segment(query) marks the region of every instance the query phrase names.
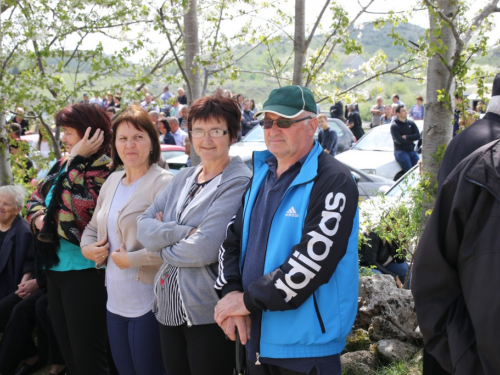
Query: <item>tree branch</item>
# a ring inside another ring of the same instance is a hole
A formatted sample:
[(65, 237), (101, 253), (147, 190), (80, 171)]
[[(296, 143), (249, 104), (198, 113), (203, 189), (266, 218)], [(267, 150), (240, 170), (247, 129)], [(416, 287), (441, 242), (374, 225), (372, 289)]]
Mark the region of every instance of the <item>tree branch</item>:
[(305, 47), (306, 49), (310, 47), (309, 46), (314, 36), (314, 34), (323, 16), (323, 15), (327, 8), (330, 2), (330, 0), (326, 0), (326, 1), (318, 17), (317, 18), (313, 27), (308, 38), (305, 43)]

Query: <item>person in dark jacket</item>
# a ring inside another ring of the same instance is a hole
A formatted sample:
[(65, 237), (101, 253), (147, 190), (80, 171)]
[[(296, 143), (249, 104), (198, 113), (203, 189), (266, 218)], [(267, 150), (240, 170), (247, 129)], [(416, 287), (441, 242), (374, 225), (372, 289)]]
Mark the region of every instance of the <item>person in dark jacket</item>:
[(343, 121), (345, 121), (344, 114), (343, 104), (341, 101), (337, 101), (335, 104), (330, 107), (330, 112), (331, 118), (337, 118)]
[(496, 75), (493, 83), (492, 96), (485, 115), (483, 118), (478, 120), (454, 137), (448, 146), (442, 160), (438, 176), (438, 190), (442, 186), (446, 178), (461, 161), (479, 148), (495, 140), (500, 139), (500, 73)]
[(358, 192), (349, 170), (337, 160), (328, 155), (313, 137), (317, 128), (316, 103), (309, 88), (294, 85), (272, 90), (263, 107), (264, 118), (261, 122), (268, 150), (253, 153), (253, 176), (237, 214), (228, 225), (226, 239), (221, 246), (219, 272), (215, 287), (223, 298), (217, 304), (215, 310), (216, 321), (231, 339), (235, 341), (235, 325), (238, 330), (242, 343), (246, 343), (251, 375), (257, 367), (265, 374), (341, 374), (340, 356), (357, 312), (358, 271), (357, 244), (359, 223), (357, 206)]
[(412, 286), (418, 322), (428, 351), (447, 372), (458, 375), (483, 374), (500, 374), (500, 341), (497, 336), (500, 331), (500, 296), (498, 292), (500, 260), (500, 232), (497, 227), (500, 214), (500, 141), (494, 141), (477, 150), (458, 165), (450, 174), (441, 187), (431, 216), (416, 251), (413, 272)]
[(319, 124), (321, 128), (318, 134), (318, 141), (321, 145), (325, 151), (333, 156), (335, 156), (337, 152), (337, 147), (338, 137), (336, 131), (329, 127), (326, 115), (322, 114), (317, 116)]
[(364, 131), (362, 127), (362, 121), (358, 111), (357, 110), (357, 105), (353, 104), (351, 104), (347, 106), (349, 112), (346, 124), (351, 130), (353, 134), (356, 138), (358, 140), (364, 135)]
[(27, 262), (28, 254), (33, 238), (27, 222), (19, 215), (24, 205), (24, 198), (25, 190), (20, 186), (8, 185), (0, 187), (0, 300), (17, 290), (19, 284), (31, 279), (32, 272), (31, 265)]
[(165, 144), (176, 145), (176, 143), (171, 131), (170, 125), (167, 119), (163, 118), (158, 121), (158, 126), (160, 133), (160, 143)]
[(407, 119), (407, 111), (404, 105), (398, 105), (396, 109), (396, 114), (397, 118), (391, 123), (391, 133), (394, 144), (394, 153), (396, 161), (398, 162), (405, 173), (418, 163), (419, 157), (416, 151), (414, 142), (420, 140), (420, 133), (418, 128), (413, 120)]
[(242, 119), (241, 123), (242, 127), (242, 136), (244, 136), (252, 129), (260, 122), (253, 117), (255, 113), (251, 111), (250, 106), (251, 104), (249, 99), (244, 99), (243, 104)]

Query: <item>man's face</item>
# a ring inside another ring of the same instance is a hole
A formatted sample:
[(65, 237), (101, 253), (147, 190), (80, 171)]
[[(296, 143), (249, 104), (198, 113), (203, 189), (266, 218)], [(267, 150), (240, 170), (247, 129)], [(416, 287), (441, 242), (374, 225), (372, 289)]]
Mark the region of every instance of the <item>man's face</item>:
[(178, 91), (178, 95), (180, 96), (184, 96), (185, 93), (184, 90), (180, 89)]
[(171, 132), (174, 133), (177, 131), (179, 127), (177, 123), (173, 121), (170, 121), (169, 124), (170, 124)]
[(405, 107), (402, 107), (397, 115), (398, 115), (399, 118), (406, 118), (407, 116), (407, 111)]
[(89, 103), (89, 97), (86, 95), (85, 94), (83, 98), (84, 102), (85, 103)]
[[(308, 120), (294, 123), (288, 128), (279, 128), (275, 122), (271, 129), (264, 129), (265, 142), (268, 149), (272, 154), (276, 156), (279, 162), (280, 159), (285, 160), (295, 159), (297, 156), (305, 154), (312, 146), (315, 132), (319, 121), (315, 118)], [(265, 113), (265, 120), (272, 120), (285, 119), (278, 115), (271, 113)], [(303, 113), (292, 119), (292, 121), (308, 116)]]
[(329, 126), (328, 125), (328, 120), (323, 117), (322, 117), (318, 119), (319, 125), (320, 125), (322, 129), (327, 130)]
[(158, 122), (158, 116), (157, 116), (154, 114), (150, 114), (150, 116), (149, 114), (150, 118), (153, 122), (153, 123), (157, 124)]
[(145, 100), (148, 105), (151, 101), (151, 97), (152, 99), (151, 94), (150, 96), (149, 94), (145, 96)]
[(392, 97), (393, 104), (394, 103), (398, 103), (399, 99), (396, 97)]
[(377, 105), (380, 107), (382, 104), (382, 98), (378, 98), (377, 101)]
[(243, 107), (245, 111), (249, 111), (250, 109), (250, 103), (245, 101), (244, 103), (243, 101)]

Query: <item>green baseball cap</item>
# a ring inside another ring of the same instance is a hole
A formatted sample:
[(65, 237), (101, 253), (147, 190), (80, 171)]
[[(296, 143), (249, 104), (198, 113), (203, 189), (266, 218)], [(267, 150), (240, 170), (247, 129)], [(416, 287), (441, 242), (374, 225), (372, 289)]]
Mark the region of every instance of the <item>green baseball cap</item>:
[(311, 112), (317, 114), (317, 107), (312, 92), (307, 87), (295, 85), (291, 85), (272, 90), (263, 106), (263, 108), (254, 115), (256, 117), (263, 113), (268, 112), (273, 113), (285, 118), (293, 118), (299, 115), (305, 111)]

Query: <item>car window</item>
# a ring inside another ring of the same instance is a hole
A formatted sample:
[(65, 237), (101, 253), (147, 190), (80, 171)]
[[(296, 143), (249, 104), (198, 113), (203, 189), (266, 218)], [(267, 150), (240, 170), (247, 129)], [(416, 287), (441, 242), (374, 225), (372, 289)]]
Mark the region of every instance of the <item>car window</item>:
[(328, 121), (328, 123), (329, 127), (333, 129), (337, 134), (338, 137), (342, 137), (344, 134), (344, 132), (340, 126), (334, 121)]
[(416, 186), (420, 180), (419, 170), (418, 166), (408, 173), (393, 186), (386, 194), (387, 196), (396, 197), (400, 197), (407, 189), (412, 188)]
[(256, 125), (242, 140), (242, 142), (264, 142), (264, 134), (263, 129), (260, 125)]
[(353, 150), (378, 151), (394, 151), (394, 146), (392, 137), (390, 131), (390, 127), (384, 127), (382, 128), (375, 128), (366, 134), (363, 138), (359, 140), (353, 148)]

